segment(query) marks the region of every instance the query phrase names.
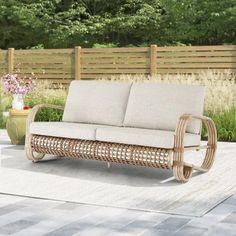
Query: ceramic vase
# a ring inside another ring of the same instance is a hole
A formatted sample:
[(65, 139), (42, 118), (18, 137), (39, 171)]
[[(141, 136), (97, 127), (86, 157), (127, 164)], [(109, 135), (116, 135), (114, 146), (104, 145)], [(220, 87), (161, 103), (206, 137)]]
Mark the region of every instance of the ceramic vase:
[(18, 110), (22, 110), (24, 108), (24, 104), (23, 95), (21, 94), (13, 94), (12, 109)]

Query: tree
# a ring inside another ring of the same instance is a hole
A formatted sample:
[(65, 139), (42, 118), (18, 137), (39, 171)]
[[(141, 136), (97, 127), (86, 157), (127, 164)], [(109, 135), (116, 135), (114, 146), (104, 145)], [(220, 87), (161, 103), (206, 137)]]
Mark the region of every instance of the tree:
[(210, 45), (228, 43), (236, 43), (236, 0), (223, 0), (225, 1), (217, 0), (162, 0), (162, 5), (165, 10), (165, 14), (163, 16), (163, 23), (166, 24), (165, 32), (163, 35), (163, 40), (165, 43), (167, 39), (170, 44), (175, 42), (179, 42), (187, 44), (204, 45)]
[(121, 46), (134, 46), (154, 44), (163, 45), (189, 44), (194, 45), (204, 45), (229, 43), (236, 43), (236, 0), (139, 0), (42, 0), (0, 0), (0, 48), (6, 48), (10, 47), (21, 48), (33, 47), (38, 45), (42, 45), (46, 48), (60, 48), (73, 47), (77, 45), (84, 47), (91, 47), (96, 44), (105, 44)]

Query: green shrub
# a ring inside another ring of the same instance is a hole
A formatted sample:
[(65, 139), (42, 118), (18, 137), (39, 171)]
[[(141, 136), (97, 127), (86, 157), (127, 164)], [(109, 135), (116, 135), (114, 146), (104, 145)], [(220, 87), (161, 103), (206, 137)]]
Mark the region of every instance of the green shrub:
[(0, 84), (0, 129), (3, 128), (5, 128), (6, 119), (3, 115), (3, 112), (8, 110), (11, 106), (11, 100), (9, 95), (5, 94), (1, 83)]
[(62, 119), (63, 111), (49, 108), (44, 108), (39, 111), (39, 112), (36, 116), (36, 121), (61, 121)]
[[(206, 110), (205, 115), (213, 119), (214, 122), (216, 126), (217, 132), (218, 140), (223, 141), (236, 141), (236, 108), (230, 108), (232, 109), (222, 111), (220, 112), (207, 111)], [(206, 139), (206, 129), (207, 128), (203, 127), (202, 134), (202, 139)]]

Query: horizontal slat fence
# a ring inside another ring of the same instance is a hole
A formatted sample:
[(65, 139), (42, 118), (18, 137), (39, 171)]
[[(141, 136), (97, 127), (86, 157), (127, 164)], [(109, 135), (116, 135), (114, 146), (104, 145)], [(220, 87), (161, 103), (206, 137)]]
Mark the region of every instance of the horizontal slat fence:
[(55, 82), (68, 82), (74, 79), (75, 76), (74, 71), (74, 60), (75, 62), (74, 53), (74, 49), (47, 49), (43, 50), (15, 50), (14, 56), (14, 60), (15, 70), (19, 75), (31, 76), (33, 72), (38, 79), (49, 79)]
[(149, 48), (145, 47), (146, 48), (120, 48), (98, 49), (81, 49), (81, 78), (94, 78), (101, 77), (104, 75), (108, 76), (114, 74), (150, 74), (150, 65)]
[(198, 73), (203, 70), (213, 69), (214, 70), (222, 71), (227, 69), (232, 71), (232, 73), (236, 71), (236, 45), (228, 45), (230, 46), (224, 45), (226, 46), (198, 46), (176, 47), (157, 47), (157, 60), (156, 64), (158, 69), (158, 73), (166, 73), (167, 70), (169, 74), (170, 73)]
[(115, 74), (145, 74), (145, 75), (185, 73), (200, 73), (201, 71), (211, 69), (219, 71), (231, 70), (233, 73), (236, 72), (236, 45), (212, 46), (197, 46), (175, 47), (158, 47), (154, 44), (149, 47), (117, 48), (86, 48), (76, 47), (73, 49), (45, 49), (23, 50), (14, 50), (12, 47), (7, 50), (0, 50), (0, 74), (16, 72), (21, 75), (31, 76), (32, 72), (39, 79), (49, 79), (57, 83), (67, 83), (74, 79), (94, 79), (104, 77), (108, 77)]

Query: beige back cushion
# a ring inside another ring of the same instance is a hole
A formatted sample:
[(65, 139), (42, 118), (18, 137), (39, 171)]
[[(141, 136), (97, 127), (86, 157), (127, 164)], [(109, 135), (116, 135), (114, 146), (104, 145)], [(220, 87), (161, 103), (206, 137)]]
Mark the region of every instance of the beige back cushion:
[(67, 99), (64, 113), (63, 117), (63, 121), (70, 122), (90, 123), (97, 124), (104, 124), (109, 125), (122, 126), (127, 105), (131, 84), (131, 83), (118, 82), (104, 81), (75, 81), (71, 82)]
[[(184, 113), (190, 113), (198, 115), (202, 115), (203, 111), (204, 103), (204, 86), (182, 85), (167, 84), (149, 83), (134, 83), (131, 88), (130, 95), (126, 112), (124, 123), (125, 126), (132, 127), (148, 128), (152, 129), (169, 130), (174, 131), (179, 117), (181, 115)], [(194, 133), (199, 133), (200, 125), (199, 121), (194, 121), (189, 124), (187, 128), (187, 132)]]

